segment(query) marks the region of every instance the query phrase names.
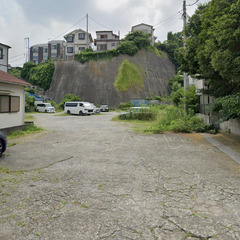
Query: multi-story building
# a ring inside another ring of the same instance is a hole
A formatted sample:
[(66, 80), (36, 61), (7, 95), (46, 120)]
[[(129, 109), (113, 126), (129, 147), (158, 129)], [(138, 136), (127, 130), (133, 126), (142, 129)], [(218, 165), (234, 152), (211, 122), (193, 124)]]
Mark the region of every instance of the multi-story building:
[(47, 60), (47, 59), (54, 60), (59, 60), (63, 59), (64, 51), (63, 45), (64, 41), (62, 40), (52, 40), (45, 44), (39, 44), (33, 45), (30, 49), (30, 61), (32, 61), (37, 64), (38, 64)]
[(154, 36), (154, 32), (155, 28), (154, 30), (153, 26), (146, 24), (142, 23), (134, 26), (132, 26), (131, 32), (137, 31), (141, 31), (145, 33), (146, 34), (150, 34), (150, 42), (151, 46), (154, 46), (154, 41), (155, 43), (156, 37)]
[(11, 48), (10, 46), (0, 43), (0, 70), (5, 71), (3, 72), (8, 72), (8, 55), (9, 57), (8, 52), (9, 48)]
[(94, 41), (94, 45), (97, 46), (97, 51), (104, 51), (108, 50), (115, 49), (119, 46), (120, 42), (119, 36), (115, 34), (114, 35), (112, 31), (96, 31), (97, 38)]
[(65, 35), (64, 37), (66, 40), (65, 44), (64, 42), (65, 50), (65, 55), (64, 59), (67, 60), (72, 60), (74, 59), (74, 55), (79, 53), (83, 50), (92, 47), (93, 40), (91, 34), (81, 29), (77, 29)]

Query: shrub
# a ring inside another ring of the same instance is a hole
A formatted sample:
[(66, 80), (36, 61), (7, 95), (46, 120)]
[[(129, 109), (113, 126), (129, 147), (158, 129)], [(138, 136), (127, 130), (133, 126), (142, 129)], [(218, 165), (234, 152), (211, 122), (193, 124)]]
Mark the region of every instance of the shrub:
[(79, 97), (73, 94), (66, 94), (59, 105), (59, 108), (63, 110), (64, 108), (64, 106), (65, 102), (72, 101), (79, 101), (83, 100)]
[(122, 102), (124, 103), (120, 103), (118, 106), (119, 109), (122, 110), (128, 110), (129, 108), (135, 106), (130, 102)]

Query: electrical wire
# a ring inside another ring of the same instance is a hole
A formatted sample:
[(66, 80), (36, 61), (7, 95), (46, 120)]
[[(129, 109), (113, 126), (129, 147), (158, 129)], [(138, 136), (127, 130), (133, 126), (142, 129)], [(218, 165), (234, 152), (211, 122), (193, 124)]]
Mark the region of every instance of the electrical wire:
[(94, 19), (92, 18), (93, 17), (87, 16), (96, 23), (105, 28), (109, 30), (111, 30), (111, 29), (105, 26)]
[(192, 6), (198, 3), (200, 1), (198, 0), (195, 2), (195, 3), (187, 5), (185, 6)]
[(26, 53), (22, 53), (13, 57), (10, 57), (9, 60), (13, 59), (14, 58), (18, 57), (25, 54)]
[(71, 26), (71, 28), (70, 28), (63, 33), (52, 39), (50, 40), (54, 40), (62, 36), (69, 31), (75, 26), (85, 19), (85, 15), (83, 18), (78, 21), (78, 22)]
[(179, 11), (178, 12), (171, 16), (159, 23), (154, 25), (154, 27), (159, 26), (157, 25), (163, 24), (167, 21), (176, 16), (183, 11), (181, 10)]

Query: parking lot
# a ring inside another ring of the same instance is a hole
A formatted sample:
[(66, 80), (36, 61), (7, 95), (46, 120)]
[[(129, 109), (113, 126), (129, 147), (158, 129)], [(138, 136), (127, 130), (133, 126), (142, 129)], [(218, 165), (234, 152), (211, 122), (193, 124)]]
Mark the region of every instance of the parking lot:
[(92, 116), (58, 116), (54, 114), (34, 114), (35, 125), (43, 127), (46, 131), (36, 134), (9, 148), (0, 160), (0, 166), (11, 170), (1, 170), (0, 179), (0, 240), (19, 239), (23, 240), (42, 239), (71, 239), (75, 240), (102, 239), (115, 239), (119, 240), (132, 239), (146, 240), (169, 239), (219, 239), (223, 240), (240, 239), (240, 168), (238, 164), (203, 138), (201, 134), (178, 134), (170, 133), (155, 135), (146, 135), (133, 132), (129, 124), (110, 121), (116, 113), (111, 112)]

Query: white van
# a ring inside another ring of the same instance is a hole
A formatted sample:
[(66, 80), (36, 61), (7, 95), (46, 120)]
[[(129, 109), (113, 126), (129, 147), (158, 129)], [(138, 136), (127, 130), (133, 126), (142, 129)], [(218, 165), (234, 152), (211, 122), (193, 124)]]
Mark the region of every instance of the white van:
[(78, 102), (75, 101), (71, 102), (66, 102), (64, 108), (64, 112), (69, 114), (86, 115), (90, 115), (94, 113), (94, 109), (91, 103), (87, 102)]
[(36, 112), (37, 111), (38, 112), (44, 112), (48, 113), (52, 112), (53, 113), (55, 112), (55, 108), (50, 104), (52, 103), (41, 103), (37, 104)]

